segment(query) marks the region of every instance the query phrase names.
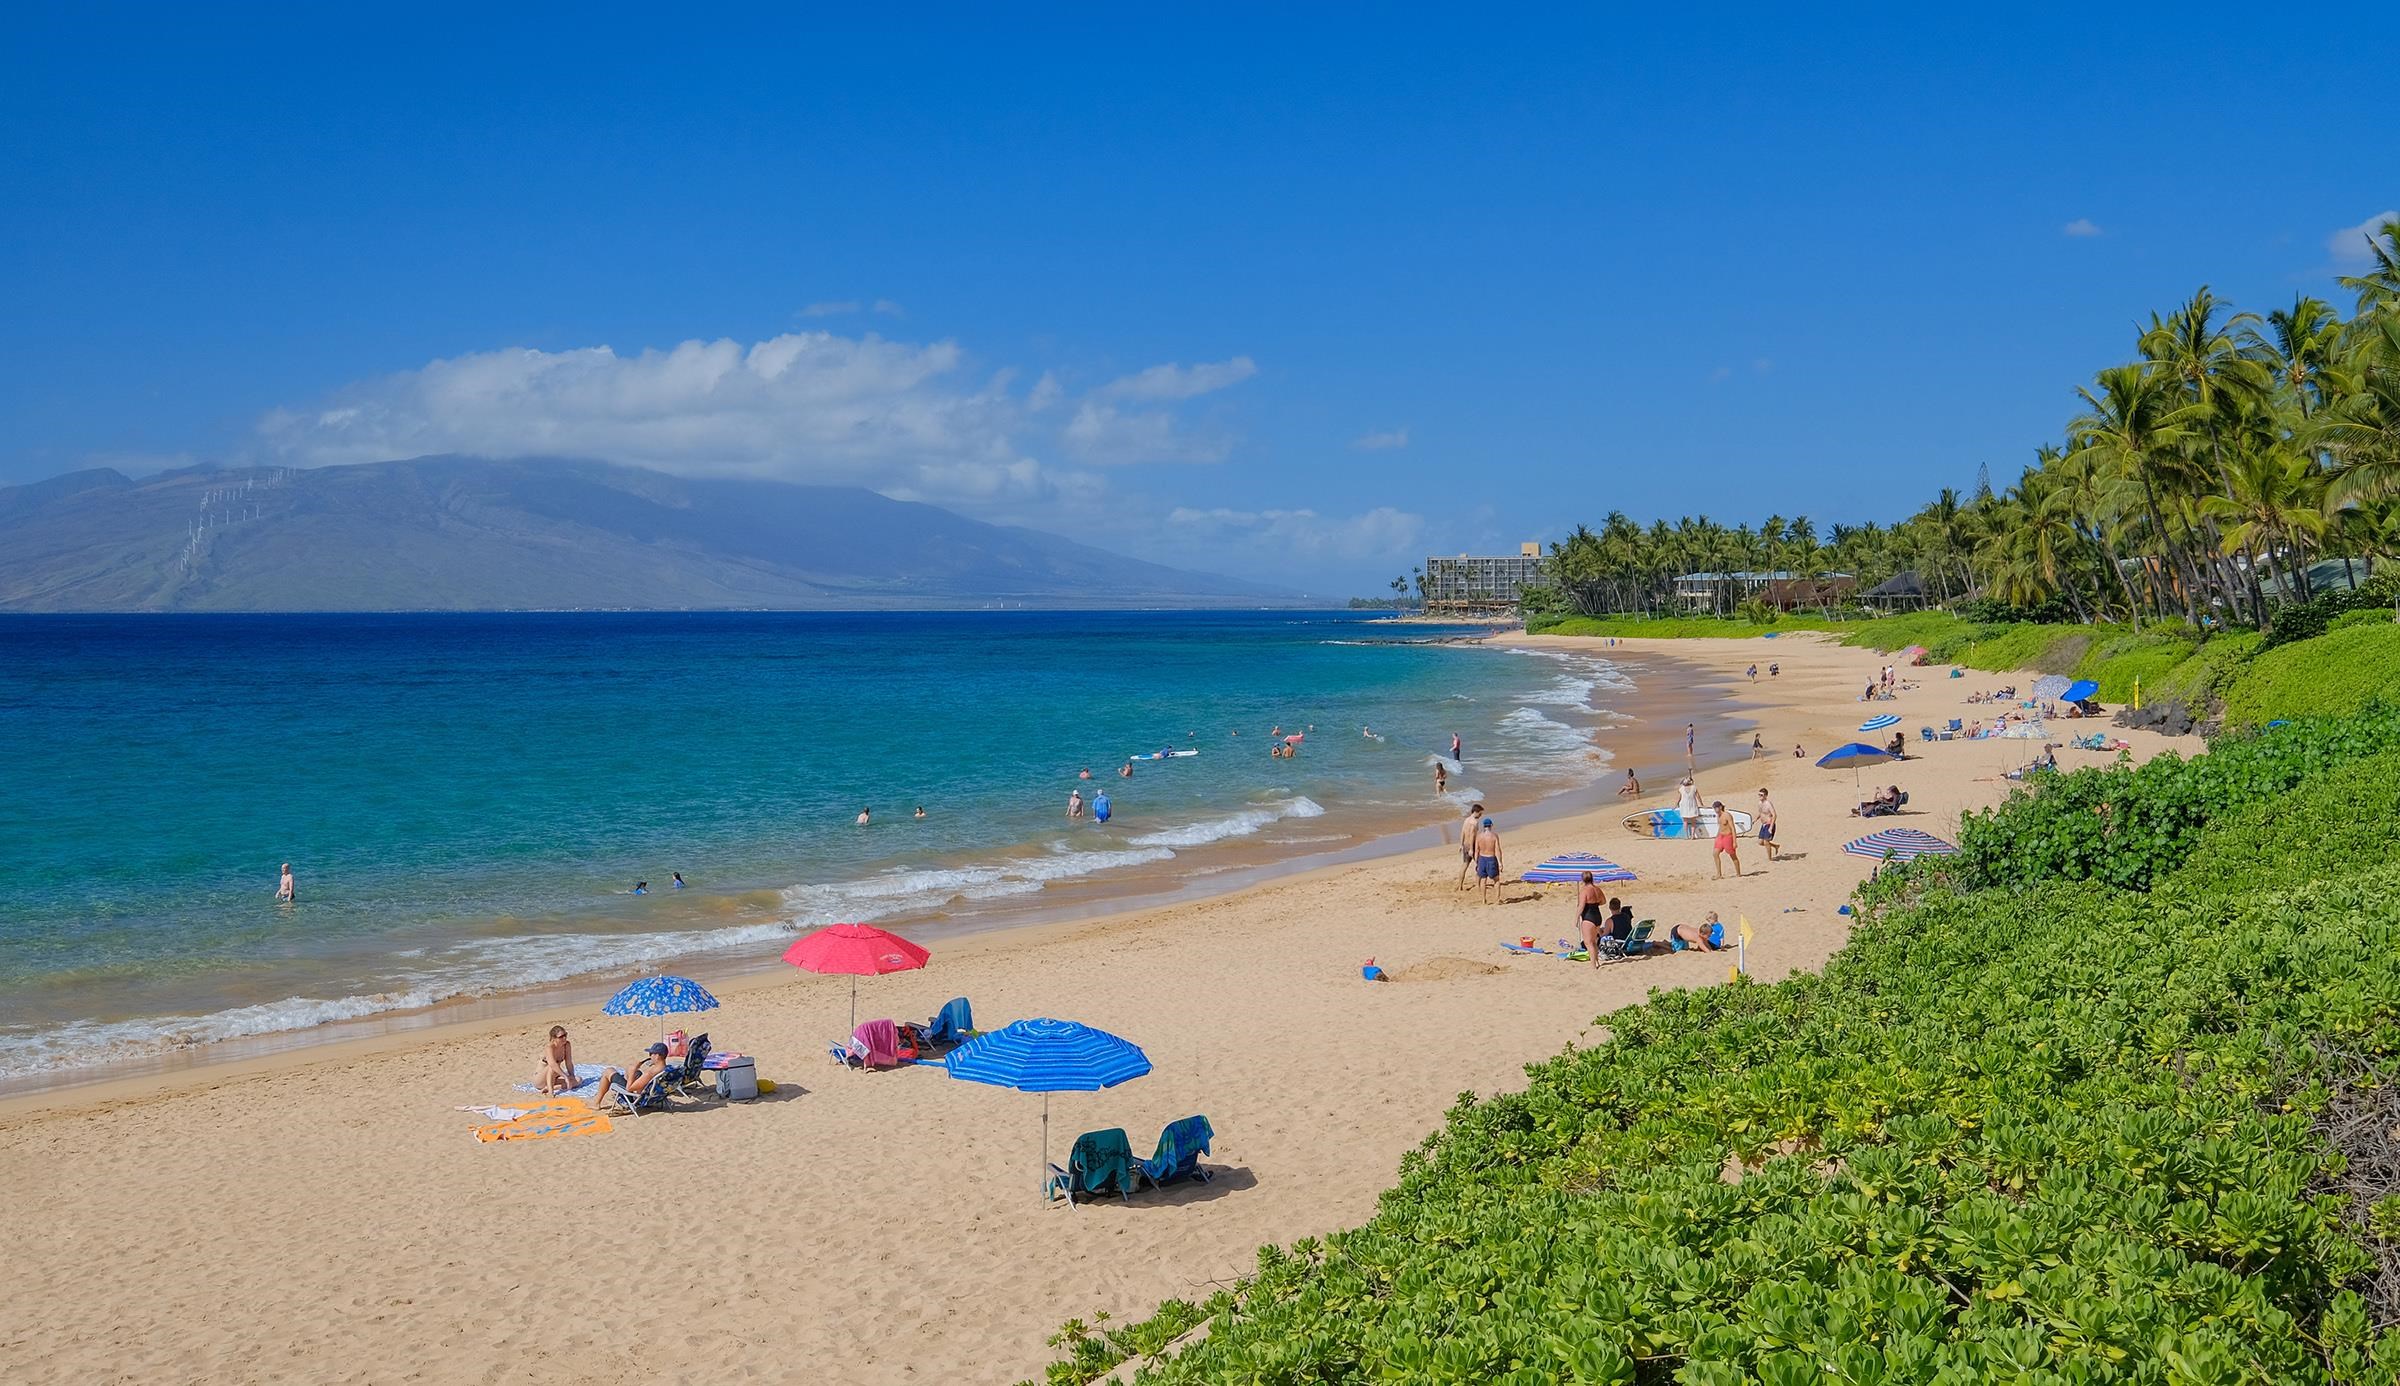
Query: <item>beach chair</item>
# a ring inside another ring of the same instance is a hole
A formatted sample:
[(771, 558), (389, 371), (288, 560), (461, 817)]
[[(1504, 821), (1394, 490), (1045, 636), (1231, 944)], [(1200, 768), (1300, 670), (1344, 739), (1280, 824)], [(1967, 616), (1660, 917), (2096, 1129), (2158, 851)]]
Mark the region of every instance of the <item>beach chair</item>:
[(706, 1077), (702, 1070), (710, 1051), (710, 1038), (705, 1032), (691, 1038), (687, 1045), (687, 1052), (680, 1060), (670, 1058), (667, 1079), (680, 1095), (691, 1096), (695, 1083), (707, 1087)]
[(964, 996), (951, 999), (921, 1030), (921, 1038), (928, 1044), (958, 1045), (975, 1035), (970, 1002)]
[(1939, 735), (1936, 729), (1930, 726), (1920, 727), (1920, 741), (1925, 742), (1933, 742), (1937, 740)]
[(1139, 1176), (1127, 1136), (1123, 1128), (1111, 1128), (1079, 1135), (1071, 1150), (1067, 1168), (1051, 1165), (1046, 1191), (1051, 1198), (1065, 1197), (1073, 1208), (1078, 1195), (1099, 1196), (1113, 1188), (1127, 1202)]
[(674, 1079), (671, 1071), (662, 1073), (640, 1094), (631, 1093), (621, 1081), (609, 1083), (604, 1094), (594, 1102), (595, 1109), (637, 1116), (646, 1112), (664, 1109), (668, 1104)]
[(852, 1068), (892, 1068), (914, 1059), (912, 1054), (903, 1054), (897, 1024), (887, 1018), (863, 1022), (855, 1028), (849, 1040), (832, 1042), (828, 1051), (835, 1061)]
[(1646, 953), (1656, 920), (1638, 921), (1627, 939), (1619, 940), (1612, 937), (1603, 937), (1597, 941), (1603, 964), (1621, 961)]
[(1963, 731), (1963, 718), (1953, 718), (1948, 720), (1946, 730), (1952, 733)]
[(1162, 1131), (1153, 1157), (1138, 1163), (1138, 1171), (1144, 1181), (1156, 1188), (1188, 1177), (1207, 1182), (1214, 1177), (1199, 1162), (1200, 1156), (1209, 1154), (1213, 1131), (1205, 1115), (1194, 1115), (1169, 1124)]

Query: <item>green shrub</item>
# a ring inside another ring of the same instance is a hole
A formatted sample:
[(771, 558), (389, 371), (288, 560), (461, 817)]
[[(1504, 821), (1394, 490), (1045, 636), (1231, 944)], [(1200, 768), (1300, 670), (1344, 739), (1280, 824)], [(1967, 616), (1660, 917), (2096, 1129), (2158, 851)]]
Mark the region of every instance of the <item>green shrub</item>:
[(2327, 626), (2328, 632), (2359, 627), (2377, 627), (2393, 625), (2398, 620), (2390, 609), (2379, 605), (2350, 611), (2334, 618)]
[[(1606, 1017), (1610, 1040), (1530, 1067), (1524, 1092), (1458, 1103), (1364, 1227), (1261, 1252), (1256, 1273), (1208, 1307), (1209, 1335), (1141, 1371), (1140, 1382), (1877, 1383), (2337, 1383), (2400, 1377), (2400, 1331), (2377, 1331), (2357, 1290), (2376, 1269), (2368, 1241), (2400, 1235), (2391, 1191), (2335, 1192), (2344, 1162), (2320, 1123), (2337, 1080), (2331, 1049), (2377, 1084), (2400, 1078), (2400, 867), (2356, 850), (2400, 796), (2400, 717), (2286, 727), (2153, 772), (2079, 772), (1992, 816), (2029, 834), (2068, 826), (2041, 801), (2107, 790), (2124, 834), (2106, 853), (2139, 862), (2148, 893), (2093, 883), (2111, 874), (2035, 852), (1976, 889), (1957, 884), (1996, 865), (1988, 837), (1948, 874), (1902, 871), (1822, 975), (1664, 994)], [(2298, 824), (2339, 804), (2357, 804), (2364, 821), (2312, 842)], [(1110, 1336), (1146, 1352), (1196, 1312), (1183, 1305), (1158, 1329)], [(1084, 1380), (1092, 1362), (1072, 1361), (1053, 1380)], [(2199, 827), (2166, 846), (2200, 804)]]

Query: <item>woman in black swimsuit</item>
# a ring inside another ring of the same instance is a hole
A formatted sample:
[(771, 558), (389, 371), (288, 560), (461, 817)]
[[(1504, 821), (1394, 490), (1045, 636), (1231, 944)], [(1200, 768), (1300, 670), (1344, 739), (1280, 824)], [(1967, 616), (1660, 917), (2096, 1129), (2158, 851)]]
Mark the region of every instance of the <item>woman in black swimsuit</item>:
[(1578, 929), (1582, 944), (1595, 967), (1600, 960), (1597, 944), (1601, 932), (1605, 927), (1602, 909), (1603, 894), (1599, 890), (1590, 871), (1581, 873), (1578, 903)]

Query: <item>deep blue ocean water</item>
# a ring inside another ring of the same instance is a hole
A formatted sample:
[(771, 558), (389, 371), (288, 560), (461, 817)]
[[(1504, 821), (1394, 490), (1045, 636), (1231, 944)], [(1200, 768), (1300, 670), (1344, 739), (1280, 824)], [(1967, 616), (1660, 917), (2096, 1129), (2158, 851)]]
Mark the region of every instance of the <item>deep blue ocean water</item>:
[[(0, 1077), (68, 1054), (108, 1058), (521, 988), (711, 949), (761, 953), (814, 923), (869, 918), (921, 933), (1117, 883), (1178, 884), (1274, 856), (1321, 852), (1395, 825), (1451, 820), (1464, 793), (1525, 796), (1597, 775), (1594, 738), (1626, 684), (1602, 660), (1502, 653), (1343, 613), (1221, 613), (669, 614), (0, 617), (0, 742), (10, 763), (1, 799), (0, 1032)], [(1467, 745), (1450, 803), (1433, 798), (1430, 766), (1455, 731)], [(1065, 801), (1075, 787), (1109, 791), (1113, 821), (1069, 823)], [(1116, 775), (1128, 755), (1172, 746), (1203, 754)], [(287, 908), (272, 898), (281, 861), (294, 862), (301, 899)], [(1275, 728), (1307, 735), (1295, 761), (1265, 754)]]

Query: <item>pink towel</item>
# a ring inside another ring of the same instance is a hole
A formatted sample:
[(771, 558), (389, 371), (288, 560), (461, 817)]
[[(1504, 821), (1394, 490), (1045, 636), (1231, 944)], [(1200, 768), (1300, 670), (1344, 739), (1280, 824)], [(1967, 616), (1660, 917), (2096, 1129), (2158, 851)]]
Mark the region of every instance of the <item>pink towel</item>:
[(866, 1064), (871, 1067), (883, 1067), (896, 1066), (901, 1062), (896, 1023), (890, 1019), (879, 1019), (861, 1023), (853, 1032), (853, 1053), (863, 1047)]

